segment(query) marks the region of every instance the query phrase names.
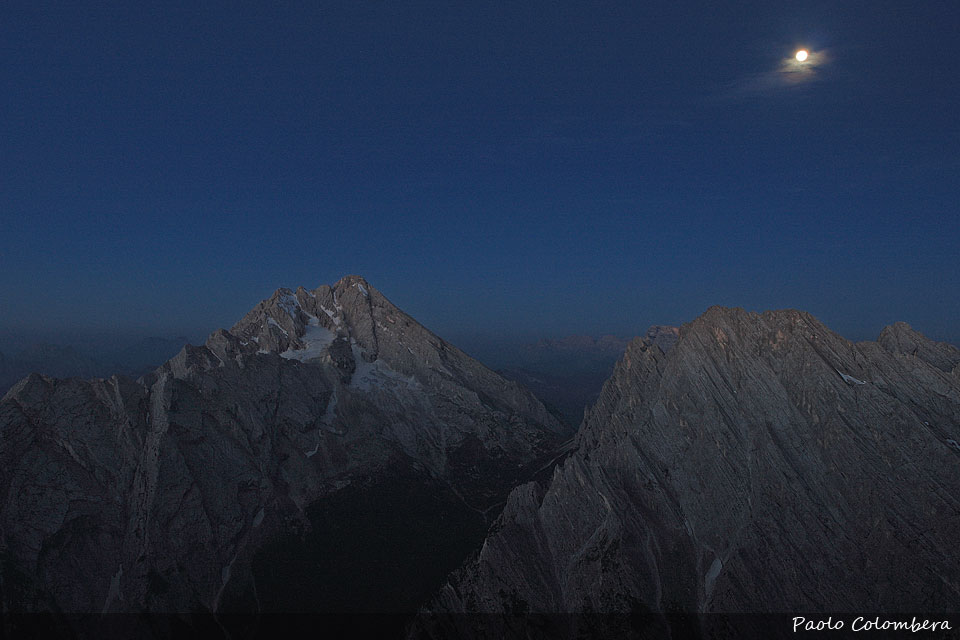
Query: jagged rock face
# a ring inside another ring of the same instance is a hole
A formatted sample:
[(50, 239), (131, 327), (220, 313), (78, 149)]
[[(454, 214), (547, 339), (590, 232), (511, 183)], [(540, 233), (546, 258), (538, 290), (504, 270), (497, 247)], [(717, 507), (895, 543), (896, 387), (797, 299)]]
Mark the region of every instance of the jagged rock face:
[(649, 347), (655, 345), (665, 354), (675, 345), (679, 338), (680, 331), (678, 327), (663, 325), (656, 325), (649, 328), (646, 334), (643, 338), (644, 343)]
[(931, 341), (904, 322), (898, 322), (882, 330), (878, 340), (881, 346), (891, 353), (902, 355), (912, 355), (941, 370), (947, 372), (955, 371), (960, 361), (960, 350), (951, 344)]
[(680, 330), (679, 340), (667, 354), (648, 340), (634, 340), (577, 433), (577, 450), (559, 467), (545, 489), (533, 483), (516, 488), (477, 556), (454, 575), (430, 608), (436, 612), (605, 612), (953, 611), (960, 594), (960, 381), (955, 375), (958, 350), (933, 343), (903, 324), (886, 329), (879, 341), (854, 344), (833, 333), (808, 314), (794, 311), (748, 313), (738, 309), (713, 308)]
[(217, 331), (200, 347), (188, 346), (158, 370), (136, 382), (116, 377), (106, 380), (57, 380), (33, 374), (13, 387), (0, 403), (0, 551), (3, 561), (2, 599), (12, 610), (108, 611), (217, 611), (231, 601), (247, 604), (257, 578), (254, 566), (261, 550), (278, 536), (311, 529), (307, 511), (346, 486), (374, 484), (388, 470), (405, 478), (422, 478), (449, 493), (458, 508), (476, 517), (505, 496), (521, 468), (546, 453), (561, 436), (562, 427), (529, 392), (503, 379), (423, 328), (359, 277), (347, 277), (332, 287), (278, 291), (229, 331)]

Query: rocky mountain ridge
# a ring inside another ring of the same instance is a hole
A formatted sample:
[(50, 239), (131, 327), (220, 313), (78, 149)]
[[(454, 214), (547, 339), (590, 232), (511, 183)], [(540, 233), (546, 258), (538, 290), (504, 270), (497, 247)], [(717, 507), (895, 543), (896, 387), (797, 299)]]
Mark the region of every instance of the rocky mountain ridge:
[[(808, 314), (790, 310), (759, 314), (716, 306), (680, 329), (678, 341), (667, 353), (644, 338), (632, 341), (576, 435), (574, 450), (545, 485), (530, 482), (514, 490), (478, 554), (453, 576), (428, 610), (434, 613), (606, 613), (649, 614), (735, 612), (956, 611), (960, 588), (960, 349), (931, 341), (901, 322), (883, 330), (877, 342), (850, 343)], [(583, 616), (563, 619), (570, 627), (552, 632), (575, 634)], [(661, 632), (671, 632), (664, 616)]]
[[(439, 539), (454, 539), (467, 549), (481, 537), (488, 511), (502, 499), (526, 466), (534, 463), (564, 437), (563, 428), (527, 390), (505, 380), (422, 327), (361, 278), (353, 276), (313, 291), (280, 289), (229, 330), (215, 331), (202, 347), (188, 346), (156, 371), (136, 381), (119, 377), (97, 380), (58, 380), (34, 374), (13, 386), (0, 403), (0, 554), (3, 560), (3, 602), (9, 610), (74, 612), (276, 610), (288, 602), (324, 611), (323, 594), (333, 597), (321, 575), (313, 596), (301, 581), (319, 580), (299, 556), (290, 554), (329, 519), (328, 500), (350, 486), (359, 499), (381, 507), (399, 477), (413, 509), (417, 500), (448, 517), (418, 539), (378, 542), (387, 548), (395, 541), (411, 554)], [(338, 607), (390, 608), (395, 602), (359, 602), (360, 577), (338, 585)], [(418, 579), (407, 566), (395, 576), (386, 571), (384, 598), (397, 598)], [(456, 565), (465, 549), (456, 548), (442, 564), (421, 566), (417, 573), (438, 576)], [(380, 526), (404, 532), (415, 515), (398, 511)], [(355, 539), (378, 533), (358, 530), (343, 533)], [(360, 516), (336, 507), (340, 520)], [(339, 578), (346, 570), (338, 564), (328, 570)]]

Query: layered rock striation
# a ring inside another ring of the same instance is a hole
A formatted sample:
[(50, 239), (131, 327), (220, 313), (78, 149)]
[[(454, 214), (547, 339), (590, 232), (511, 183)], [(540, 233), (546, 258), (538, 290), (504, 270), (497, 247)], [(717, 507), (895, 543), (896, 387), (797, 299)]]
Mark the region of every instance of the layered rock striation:
[[(34, 374), (16, 384), (0, 401), (0, 546), (3, 607), (11, 611), (97, 612), (263, 610), (393, 609), (416, 606), (399, 598), (421, 574), (445, 574), (482, 535), (487, 515), (531, 466), (564, 437), (563, 428), (526, 389), (505, 380), (421, 326), (361, 278), (354, 275), (312, 291), (280, 289), (229, 330), (215, 331), (202, 347), (186, 346), (176, 357), (142, 379), (59, 380)], [(360, 547), (352, 559), (334, 549), (323, 549), (327, 573), (304, 561), (310, 536), (321, 535), (333, 546), (370, 536), (378, 547), (417, 555), (437, 539), (457, 541), (444, 558), (420, 567), (380, 566), (383, 590), (366, 602), (362, 575), (342, 576), (377, 554)], [(356, 500), (383, 510), (382, 523), (342, 504), (324, 506), (347, 489)], [(443, 512), (431, 531), (417, 535), (417, 499), (428, 513)], [(401, 484), (410, 508), (387, 500)]]
[(679, 331), (679, 339), (666, 353), (650, 338), (633, 340), (576, 435), (576, 448), (545, 485), (530, 482), (514, 490), (478, 554), (452, 577), (429, 608), (429, 612), (697, 614), (723, 612), (956, 612), (960, 587), (960, 350), (932, 342), (902, 322), (885, 329), (877, 342), (851, 343), (799, 310), (754, 313), (715, 306)]

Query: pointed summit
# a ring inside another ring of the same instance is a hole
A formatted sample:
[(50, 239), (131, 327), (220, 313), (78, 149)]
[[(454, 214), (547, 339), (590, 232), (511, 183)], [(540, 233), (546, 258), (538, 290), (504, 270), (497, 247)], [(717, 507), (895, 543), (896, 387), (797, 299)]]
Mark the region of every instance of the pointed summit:
[(367, 295), (372, 288), (364, 277), (357, 275), (348, 275), (341, 278), (333, 287), (335, 290), (342, 291), (354, 287), (359, 289)]
[[(340, 279), (334, 286), (322, 285), (311, 291), (300, 287), (295, 292), (285, 288), (278, 289), (270, 298), (261, 302), (228, 332), (244, 343), (245, 354), (277, 354), (286, 359), (334, 365), (345, 382), (374, 386), (399, 376), (429, 387), (443, 388), (453, 381), (473, 387), (482, 397), (507, 401), (502, 409), (527, 415), (559, 434), (565, 429), (527, 391), (515, 383), (511, 383), (431, 332), (391, 302), (361, 276), (351, 275)], [(226, 353), (227, 360), (236, 354)]]

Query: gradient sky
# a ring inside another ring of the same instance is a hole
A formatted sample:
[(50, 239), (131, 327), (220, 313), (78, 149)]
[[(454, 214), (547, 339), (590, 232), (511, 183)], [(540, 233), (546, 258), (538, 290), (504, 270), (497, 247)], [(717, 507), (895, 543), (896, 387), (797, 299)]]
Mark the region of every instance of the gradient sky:
[[(960, 4), (953, 0), (833, 2), (414, 2), (354, 0), (334, 3), (3, 2), (0, 11), (0, 330), (202, 332), (229, 325), (278, 286), (317, 286), (357, 272), (430, 328), (448, 337), (642, 332), (649, 324), (687, 322), (713, 304), (808, 310), (848, 338), (874, 338), (882, 326), (902, 318), (936, 339), (960, 339), (960, 72)], [(788, 60), (801, 47), (811, 50), (811, 64), (795, 69)]]

